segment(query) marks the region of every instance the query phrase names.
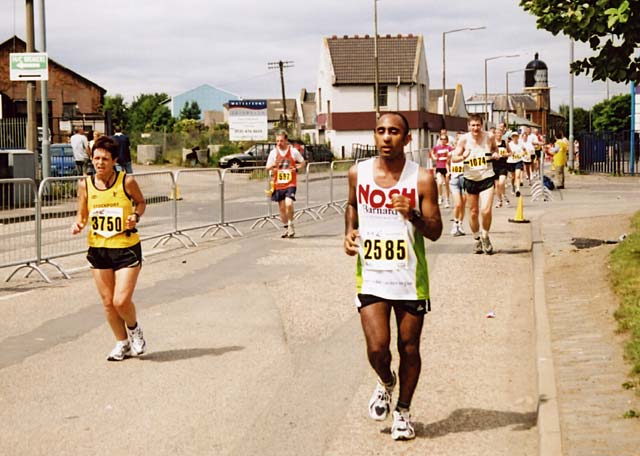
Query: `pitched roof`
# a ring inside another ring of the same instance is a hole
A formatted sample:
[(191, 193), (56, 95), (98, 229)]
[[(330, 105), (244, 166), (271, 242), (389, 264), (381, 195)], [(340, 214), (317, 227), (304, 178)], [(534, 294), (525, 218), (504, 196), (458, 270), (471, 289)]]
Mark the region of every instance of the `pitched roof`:
[[(324, 39), (328, 48), (335, 77), (334, 84), (375, 84), (374, 38), (366, 34), (363, 38), (356, 35), (352, 37), (346, 36), (339, 38), (335, 36)], [(379, 82), (383, 84), (396, 84), (400, 76), (400, 83), (407, 83), (416, 82), (417, 68), (422, 50), (422, 35), (378, 36), (378, 54)]]
[[(26, 42), (14, 35), (14, 36), (1, 43), (0, 44), (0, 49), (7, 48), (12, 52), (26, 52)], [(90, 80), (59, 63), (48, 56), (48, 61), (49, 65), (54, 64), (64, 70), (70, 73), (75, 77), (87, 83), (96, 87), (100, 91), (104, 94), (108, 91)], [(36, 49), (34, 52), (41, 52)]]
[[(429, 104), (428, 111), (436, 113), (442, 111), (439, 108), (439, 100), (442, 96), (442, 89), (430, 89), (428, 95)], [(445, 89), (445, 96), (449, 106), (449, 112), (455, 100), (456, 89)]]
[[(526, 111), (534, 111), (538, 109), (535, 98), (528, 94), (524, 93), (509, 93), (509, 106), (510, 110), (515, 110), (522, 105)], [(507, 111), (507, 99), (506, 94), (487, 94), (487, 103), (493, 103), (493, 109), (497, 111)], [(475, 94), (467, 99), (467, 102), (484, 102), (484, 94)]]

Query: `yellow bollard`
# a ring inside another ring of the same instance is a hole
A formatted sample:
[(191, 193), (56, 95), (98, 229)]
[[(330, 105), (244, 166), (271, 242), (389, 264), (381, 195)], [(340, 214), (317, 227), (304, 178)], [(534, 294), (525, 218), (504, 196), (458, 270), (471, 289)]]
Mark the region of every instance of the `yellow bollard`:
[(182, 200), (182, 197), (181, 199), (180, 194), (178, 186), (176, 184), (176, 186), (172, 188), (170, 194), (169, 199), (172, 200)]
[(524, 218), (523, 209), (523, 197), (521, 194), (518, 198), (518, 202), (515, 216), (513, 219), (509, 219), (508, 221), (514, 223), (530, 223), (530, 221)]

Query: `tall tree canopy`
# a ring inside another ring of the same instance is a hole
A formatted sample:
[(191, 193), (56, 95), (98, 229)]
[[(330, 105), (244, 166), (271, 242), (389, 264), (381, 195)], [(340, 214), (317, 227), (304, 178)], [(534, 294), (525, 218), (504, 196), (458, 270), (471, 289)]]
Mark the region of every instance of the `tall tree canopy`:
[(537, 27), (548, 31), (555, 35), (561, 33), (580, 42), (588, 43), (594, 53), (591, 57), (574, 61), (571, 65), (572, 72), (577, 75), (583, 73), (591, 76), (592, 80), (610, 80), (616, 82), (638, 81), (640, 77), (640, 57), (636, 55), (635, 50), (640, 43), (640, 0), (596, 0), (588, 2), (584, 0), (520, 0), (520, 6), (537, 17)]
[[(590, 111), (584, 109), (579, 107), (576, 107), (573, 114), (574, 118), (574, 132), (586, 132), (591, 131), (590, 118)], [(564, 131), (568, 132), (569, 130), (568, 126), (569, 116), (569, 106), (562, 103), (559, 107), (559, 111), (564, 117), (567, 123)]]
[(593, 129), (596, 131), (609, 131), (613, 132), (626, 131), (630, 130), (630, 118), (629, 114), (631, 99), (631, 94), (622, 94), (603, 101), (593, 106), (592, 111), (592, 117)]
[(163, 103), (169, 98), (167, 94), (163, 93), (156, 93), (154, 94), (142, 94), (131, 103), (128, 114), (128, 129), (132, 132), (140, 132), (152, 130), (160, 131), (163, 126), (172, 126), (173, 122), (169, 108)]
[(185, 103), (180, 113), (180, 120), (190, 119), (193, 120), (200, 120), (201, 110), (196, 100), (192, 100), (191, 102), (185, 102)]

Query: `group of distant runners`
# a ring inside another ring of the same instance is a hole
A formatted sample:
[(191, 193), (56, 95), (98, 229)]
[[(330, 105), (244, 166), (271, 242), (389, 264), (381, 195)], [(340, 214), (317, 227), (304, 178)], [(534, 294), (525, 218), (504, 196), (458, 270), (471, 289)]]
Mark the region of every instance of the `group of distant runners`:
[[(405, 158), (404, 147), (411, 142), (409, 123), (401, 113), (387, 111), (378, 118), (373, 134), (378, 156), (352, 165), (348, 175), (348, 197), (345, 213), (345, 233), (343, 247), (346, 254), (356, 257), (356, 305), (365, 337), (368, 360), (379, 379), (368, 404), (368, 415), (376, 421), (393, 415), (391, 435), (394, 440), (410, 440), (416, 436), (409, 409), (421, 370), (420, 340), (425, 314), (431, 311), (425, 238), (436, 242), (443, 230), (440, 206), (454, 204), (451, 235), (465, 235), (462, 224), (467, 205), (475, 252), (492, 254), (493, 247), (489, 238), (494, 192), (498, 195), (498, 207), (509, 203), (505, 190), (509, 174), (513, 193), (518, 196), (523, 180), (535, 177), (542, 145), (538, 132), (507, 133), (503, 123), (494, 131), (485, 131), (480, 116), (470, 115), (467, 133), (460, 133), (453, 142), (444, 130), (432, 156), (436, 168), (434, 173)], [(106, 358), (113, 362), (146, 352), (146, 344), (132, 298), (143, 260), (137, 226), (145, 211), (146, 203), (134, 176), (117, 170), (118, 143), (105, 135), (96, 140), (91, 149), (91, 160), (96, 173), (79, 181), (77, 217), (71, 228), (72, 234), (78, 234), (87, 226), (89, 248), (87, 256), (109, 325), (117, 344)], [(304, 166), (304, 157), (288, 143), (286, 133), (279, 133), (266, 165), (273, 179), (272, 200), (278, 203), (284, 230), (282, 237), (295, 237), (293, 204), (295, 200), (297, 171)], [(397, 323), (399, 362), (397, 373), (392, 368), (390, 317), (392, 309)], [(392, 408), (392, 395), (397, 384), (400, 388), (396, 405)]]

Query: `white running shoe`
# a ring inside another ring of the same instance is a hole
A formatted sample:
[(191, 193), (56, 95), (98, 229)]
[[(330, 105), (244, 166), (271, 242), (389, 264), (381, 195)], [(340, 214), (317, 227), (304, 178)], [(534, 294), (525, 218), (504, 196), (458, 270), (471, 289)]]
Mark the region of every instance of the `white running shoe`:
[(396, 375), (394, 371), (393, 376), (393, 385), (389, 387), (383, 385), (380, 380), (378, 380), (375, 388), (368, 405), (369, 415), (373, 420), (380, 421), (385, 420), (391, 408), (392, 393), (396, 383)]
[(413, 425), (411, 422), (411, 418), (409, 410), (401, 410), (403, 411), (394, 410), (393, 414), (392, 437), (395, 440), (410, 440), (415, 438), (415, 433)]
[(285, 225), (284, 228), (284, 230), (281, 236), (281, 238), (287, 238), (288, 236), (288, 225)]
[(489, 254), (489, 255), (493, 254), (493, 247), (490, 240), (488, 236), (485, 238), (486, 237), (481, 237), (482, 249), (483, 250), (485, 254)]
[(133, 330), (127, 329), (131, 343), (131, 348), (132, 352), (136, 355), (140, 355), (144, 353), (146, 346), (146, 342), (143, 335), (143, 331), (138, 323), (137, 326)]
[(450, 232), (450, 235), (455, 236), (459, 234), (457, 234), (458, 230), (458, 226), (457, 222), (454, 222), (452, 225)]
[(121, 361), (126, 358), (131, 356), (131, 346), (128, 340), (126, 341), (118, 341), (113, 349), (109, 354), (107, 358), (108, 361)]
[(445, 203), (444, 207), (446, 208), (450, 208), (450, 206), (449, 199), (445, 199)]
[(503, 201), (500, 199), (499, 199), (495, 206), (495, 208), (501, 208), (503, 204)]
[(442, 201), (443, 203), (442, 197), (438, 197), (438, 205), (442, 205)]
[(482, 254), (483, 252), (483, 246), (480, 237), (474, 239), (474, 253), (478, 254)]
[(292, 238), (295, 236), (295, 230), (293, 224), (289, 224), (288, 227), (287, 233), (287, 237)]
[(458, 232), (460, 236), (466, 235), (466, 233), (463, 229), (463, 227), (462, 222), (459, 222), (458, 225)]

